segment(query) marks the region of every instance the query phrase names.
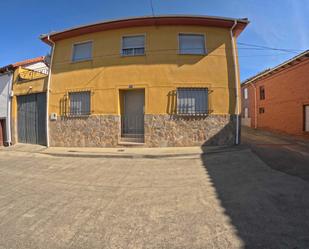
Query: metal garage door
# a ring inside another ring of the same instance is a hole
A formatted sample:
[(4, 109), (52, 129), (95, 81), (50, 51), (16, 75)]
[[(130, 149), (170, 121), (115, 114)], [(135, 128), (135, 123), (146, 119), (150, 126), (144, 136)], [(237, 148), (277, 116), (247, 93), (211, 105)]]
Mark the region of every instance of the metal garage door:
[(18, 141), (21, 143), (26, 143), (46, 145), (46, 97), (45, 93), (40, 93), (38, 94), (33, 94), (22, 96), (17, 96), (18, 112)]

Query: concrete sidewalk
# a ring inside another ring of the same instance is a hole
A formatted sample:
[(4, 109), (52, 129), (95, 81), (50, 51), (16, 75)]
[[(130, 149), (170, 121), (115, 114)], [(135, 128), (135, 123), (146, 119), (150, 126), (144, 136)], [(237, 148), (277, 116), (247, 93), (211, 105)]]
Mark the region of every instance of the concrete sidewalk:
[(215, 153), (240, 150), (245, 148), (242, 146), (227, 146), (187, 147), (166, 147), (156, 148), (134, 147), (101, 148), (93, 147), (47, 147), (38, 145), (22, 144), (17, 144), (17, 145), (1, 150), (6, 151), (10, 151), (30, 153), (37, 153), (45, 155), (55, 156), (60, 157), (74, 157), (97, 158), (156, 158), (179, 157), (199, 157), (203, 154)]

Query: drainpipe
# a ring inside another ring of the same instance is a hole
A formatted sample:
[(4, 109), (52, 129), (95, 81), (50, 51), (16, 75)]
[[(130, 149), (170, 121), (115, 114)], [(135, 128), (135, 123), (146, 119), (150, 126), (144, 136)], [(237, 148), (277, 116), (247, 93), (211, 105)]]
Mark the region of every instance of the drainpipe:
[(256, 91), (256, 87), (251, 81), (250, 85), (252, 85), (254, 89), (254, 111), (255, 115), (254, 126), (255, 130), (257, 127), (257, 96)]
[(49, 36), (48, 34), (47, 39), (52, 45), (51, 50), (51, 56), (49, 68), (48, 80), (47, 84), (46, 95), (46, 146), (48, 147), (50, 146), (49, 139), (49, 102), (50, 86), (52, 67), (54, 52), (55, 48), (55, 44), (50, 38), (50, 34)]
[(239, 117), (240, 113), (239, 94), (239, 87), (240, 85), (238, 71), (237, 65), (236, 54), (235, 40), (234, 38), (233, 31), (237, 24), (237, 20), (234, 20), (234, 23), (230, 31), (231, 38), (232, 44), (232, 50), (234, 66), (235, 80), (235, 86), (236, 96), (235, 94), (236, 100), (235, 112), (236, 116), (236, 130), (235, 143), (237, 146), (240, 142), (240, 124)]
[(13, 81), (13, 77), (14, 71), (9, 71), (8, 73), (10, 76), (9, 82), (10, 82), (8, 86), (8, 96), (7, 111), (7, 115), (6, 126), (8, 130), (6, 131), (7, 135), (7, 141), (5, 142), (9, 143), (6, 145), (8, 146), (12, 145), (11, 123), (12, 109), (11, 111), (12, 101), (12, 93)]

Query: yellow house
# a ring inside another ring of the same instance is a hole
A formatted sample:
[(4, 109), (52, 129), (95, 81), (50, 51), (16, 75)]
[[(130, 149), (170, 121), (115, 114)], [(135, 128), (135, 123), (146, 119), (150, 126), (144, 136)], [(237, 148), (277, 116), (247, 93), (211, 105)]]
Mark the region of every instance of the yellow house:
[(236, 38), (248, 24), (248, 20), (202, 16), (157, 16), (155, 17), (143, 17), (109, 21), (74, 28), (41, 36), (41, 39), (52, 47), (51, 64), (51, 72), (47, 86), (48, 115), (47, 134), (47, 145), (52, 146), (87, 146), (110, 147), (125, 143), (140, 143), (146, 146), (187, 146), (209, 144), (217, 145), (238, 143), (239, 127), (239, 91), (240, 87), (236, 43)]
[(46, 145), (46, 93), (49, 69), (44, 56), (39, 57), (23, 61), (10, 65), (10, 67), (13, 73), (12, 88), (11, 123), (12, 144), (19, 143), (26, 143)]

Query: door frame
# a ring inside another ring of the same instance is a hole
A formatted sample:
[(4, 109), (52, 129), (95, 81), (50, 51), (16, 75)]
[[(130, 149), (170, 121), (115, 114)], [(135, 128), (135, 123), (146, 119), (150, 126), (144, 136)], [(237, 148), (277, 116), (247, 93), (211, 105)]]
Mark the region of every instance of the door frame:
[[(123, 142), (133, 142), (144, 143), (145, 131), (145, 120), (144, 122), (145, 115), (146, 95), (146, 89), (144, 88), (136, 88), (130, 89), (119, 89), (120, 110), (120, 141)], [(123, 119), (125, 115), (126, 101), (125, 97), (127, 92), (131, 92), (132, 91), (138, 91), (143, 93), (143, 132), (140, 134), (132, 134), (132, 137), (128, 136), (129, 134), (124, 133), (123, 130)], [(124, 135), (126, 134), (127, 136)]]
[(0, 142), (0, 146), (6, 146), (7, 139), (6, 136), (7, 136), (6, 131), (6, 118), (0, 118), (0, 131), (2, 135), (0, 138), (1, 139)]
[[(309, 109), (309, 102), (308, 104), (304, 104), (303, 107), (303, 132), (307, 134), (309, 134), (309, 129), (307, 132), (306, 127), (306, 122), (307, 122), (309, 122), (309, 120), (307, 121), (306, 112), (306, 107), (308, 107)], [(309, 119), (309, 117), (307, 118)]]

